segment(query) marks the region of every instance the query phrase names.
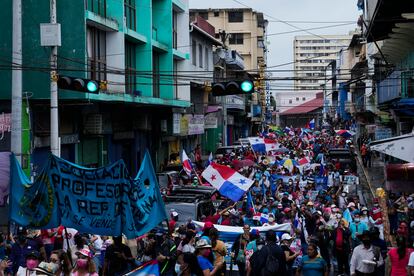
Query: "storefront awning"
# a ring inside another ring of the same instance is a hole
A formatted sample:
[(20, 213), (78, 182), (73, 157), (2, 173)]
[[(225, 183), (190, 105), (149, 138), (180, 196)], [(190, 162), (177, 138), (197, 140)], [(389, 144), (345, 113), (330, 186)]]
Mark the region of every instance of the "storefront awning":
[(414, 131), (410, 134), (404, 135), (387, 139), (380, 140), (371, 142), (370, 146), (371, 150), (375, 150), (408, 162), (414, 162)]

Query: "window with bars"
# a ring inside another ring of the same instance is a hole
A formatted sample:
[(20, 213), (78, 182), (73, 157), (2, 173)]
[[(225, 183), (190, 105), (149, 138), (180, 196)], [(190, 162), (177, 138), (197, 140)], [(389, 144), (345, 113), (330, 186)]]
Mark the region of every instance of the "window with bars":
[(159, 64), (160, 66), (159, 58), (159, 54), (155, 52), (153, 54), (153, 69), (152, 67), (153, 73), (153, 97), (158, 98), (160, 97), (160, 71)]
[(195, 40), (192, 40), (192, 64), (196, 66), (197, 64), (197, 44)]
[(243, 33), (232, 33), (230, 36), (229, 40), (229, 44), (243, 44)]
[(88, 0), (86, 1), (87, 7), (85, 8), (90, 11), (95, 13), (103, 17), (106, 17), (106, 0)]
[(178, 38), (177, 33), (178, 35), (177, 30), (177, 12), (173, 11), (173, 19), (172, 23), (173, 31), (173, 48), (176, 49), (177, 49), (177, 40)]
[(198, 46), (199, 58), (199, 67), (202, 68), (203, 66), (203, 47), (200, 43)]
[(136, 89), (136, 46), (133, 42), (125, 41), (125, 77), (126, 89), (126, 93), (131, 94), (133, 94)]
[(241, 11), (232, 11), (234, 12), (229, 12), (228, 15), (228, 22), (233, 22), (231, 23), (239, 22), (243, 22), (243, 12)]
[(129, 29), (136, 31), (136, 9), (135, 0), (124, 0), (125, 15), (126, 25)]
[(106, 73), (107, 75), (106, 68), (106, 32), (98, 29), (94, 27), (88, 26), (87, 29), (87, 47), (88, 69), (88, 74), (90, 79), (99, 80), (106, 80)]

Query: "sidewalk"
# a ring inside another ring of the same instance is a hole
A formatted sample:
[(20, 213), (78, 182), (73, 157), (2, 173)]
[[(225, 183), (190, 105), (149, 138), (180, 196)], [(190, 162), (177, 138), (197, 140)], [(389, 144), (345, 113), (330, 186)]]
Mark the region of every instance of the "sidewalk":
[[(385, 189), (385, 183), (384, 166), (385, 166), (380, 156), (373, 156), (372, 158), (371, 167), (364, 167), (360, 153), (361, 152), (358, 152), (357, 161), (358, 159), (359, 167), (363, 173), (365, 178), (367, 182), (368, 187), (371, 193), (366, 200), (372, 200), (372, 198), (376, 197), (375, 192), (376, 194), (376, 189), (381, 187)], [(360, 175), (361, 179), (362, 175)]]

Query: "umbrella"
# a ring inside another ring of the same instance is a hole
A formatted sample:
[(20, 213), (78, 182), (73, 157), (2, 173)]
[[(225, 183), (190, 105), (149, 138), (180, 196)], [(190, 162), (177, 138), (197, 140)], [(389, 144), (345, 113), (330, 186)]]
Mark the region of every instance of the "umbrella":
[(233, 160), (232, 163), (233, 167), (237, 170), (244, 167), (250, 167), (255, 165), (255, 162), (249, 159), (246, 159), (242, 160)]
[(353, 136), (356, 134), (353, 132), (348, 130), (344, 130), (343, 129), (339, 130), (335, 130), (335, 131), (338, 136), (343, 136), (341, 137), (348, 138)]
[(290, 171), (292, 171), (294, 166), (298, 166), (298, 164), (296, 160), (290, 159), (285, 159), (281, 161), (280, 160), (279, 164), (284, 167), (288, 169)]

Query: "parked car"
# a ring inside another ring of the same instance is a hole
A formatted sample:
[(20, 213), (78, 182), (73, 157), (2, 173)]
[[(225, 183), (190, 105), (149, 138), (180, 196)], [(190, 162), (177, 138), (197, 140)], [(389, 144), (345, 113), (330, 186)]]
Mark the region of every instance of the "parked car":
[(355, 172), (357, 168), (355, 154), (350, 151), (349, 149), (343, 148), (333, 148), (335, 149), (330, 149), (328, 152), (328, 157), (333, 161), (331, 162), (335, 164), (338, 159), (341, 165), (341, 166), (343, 170), (351, 169)]
[(233, 152), (235, 153), (243, 147), (239, 145), (234, 145), (232, 146), (225, 146), (217, 148), (216, 152), (215, 153), (215, 158), (220, 158), (227, 154), (229, 154)]
[(181, 185), (182, 183), (178, 171), (166, 171), (158, 173), (157, 172), (157, 177), (159, 185), (161, 192), (165, 193), (166, 191), (170, 190), (175, 186)]
[(172, 190), (170, 194), (164, 197), (165, 207), (168, 214), (173, 210), (179, 214), (177, 224), (179, 225), (186, 224), (189, 219), (200, 220), (202, 215), (208, 216), (212, 210), (214, 212), (215, 208), (211, 199), (211, 195), (216, 191), (213, 187), (178, 187)]

